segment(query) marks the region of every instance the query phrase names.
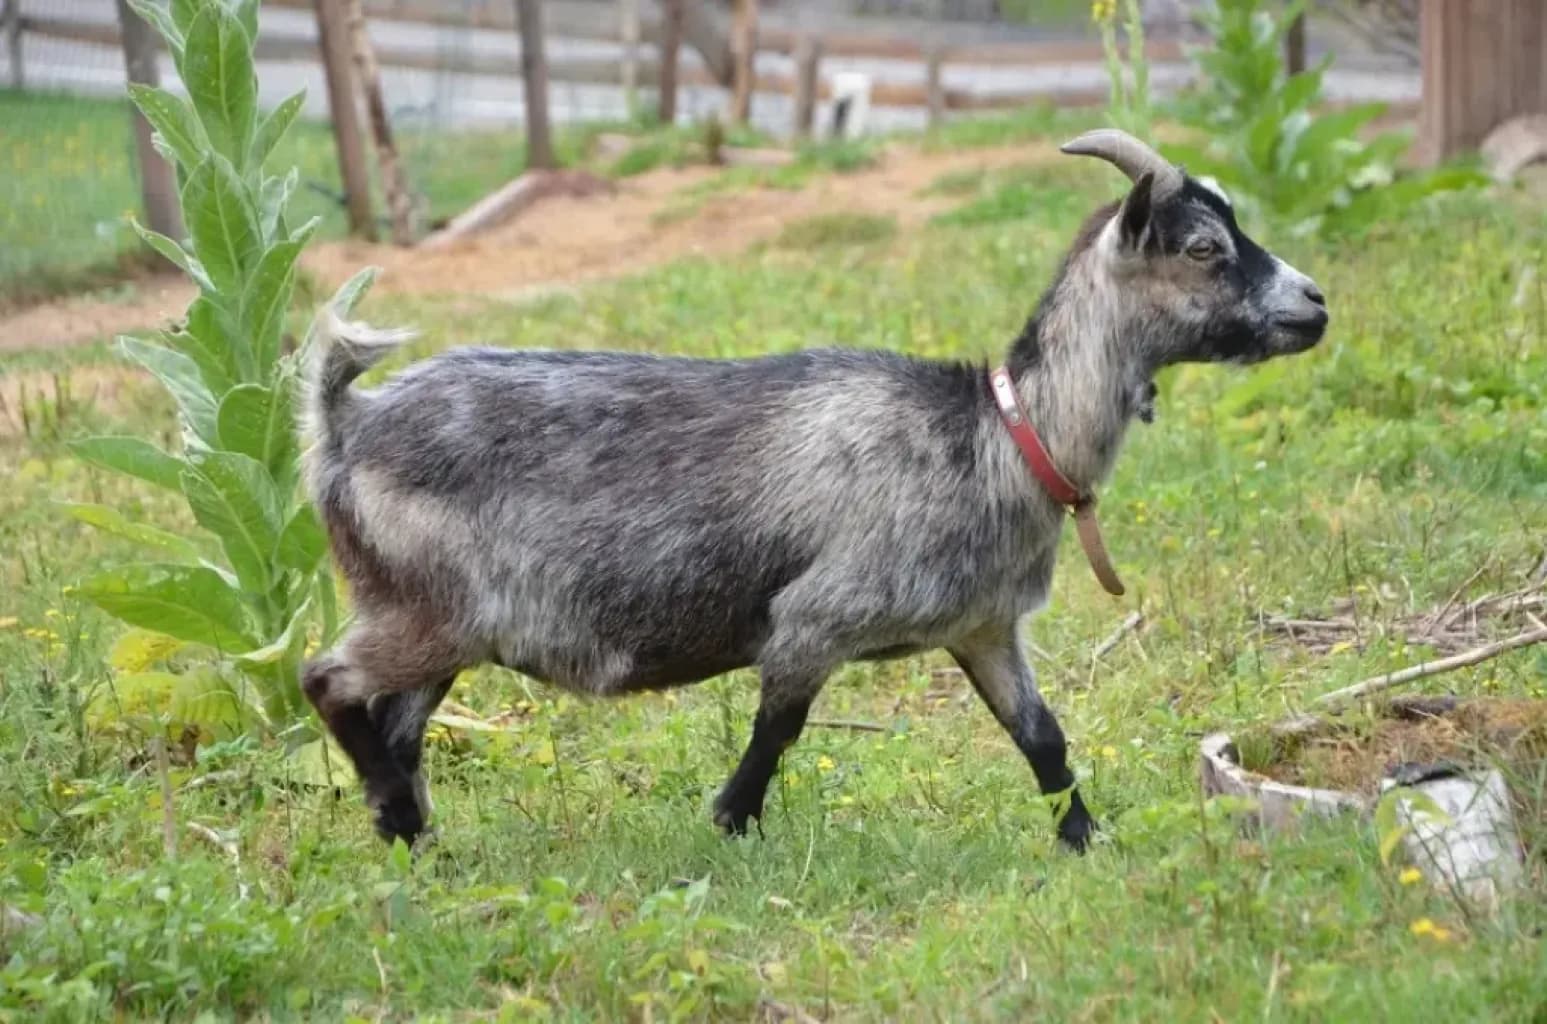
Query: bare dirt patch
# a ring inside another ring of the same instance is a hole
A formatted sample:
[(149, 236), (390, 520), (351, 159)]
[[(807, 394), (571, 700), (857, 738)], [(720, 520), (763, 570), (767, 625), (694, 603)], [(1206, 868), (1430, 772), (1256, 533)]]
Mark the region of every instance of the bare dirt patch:
[[(706, 189), (720, 171), (704, 167), (660, 170), (620, 181), (614, 194), (584, 198), (559, 197), (539, 204), (501, 228), (458, 245), (430, 251), (343, 241), (313, 246), (302, 260), (305, 267), (331, 288), (365, 265), (381, 266), (380, 292), (404, 294), (471, 294), (512, 299), (635, 272), (685, 256), (732, 254), (774, 237), (790, 222), (838, 212), (894, 217), (903, 232), (919, 226), (953, 201), (947, 197), (922, 197), (918, 194), (943, 174), (1054, 160), (1057, 149), (1040, 144), (940, 153), (896, 146), (882, 154), (875, 167), (844, 174), (817, 174), (800, 189), (739, 188), (721, 193)], [(144, 281), (124, 302), (87, 297), (58, 300), (0, 316), (0, 351), (48, 348), (84, 343), (117, 333), (156, 328), (178, 318), (194, 294), (191, 284), (169, 275)]]
[(1345, 724), (1332, 721), (1319, 729), (1272, 735), (1243, 736), (1240, 745), (1250, 769), (1282, 782), (1375, 796), (1381, 779), (1403, 765), (1453, 765), (1464, 769), (1500, 765), (1516, 772), (1547, 759), (1547, 700), (1483, 698), (1464, 701), (1395, 701), (1377, 716)]

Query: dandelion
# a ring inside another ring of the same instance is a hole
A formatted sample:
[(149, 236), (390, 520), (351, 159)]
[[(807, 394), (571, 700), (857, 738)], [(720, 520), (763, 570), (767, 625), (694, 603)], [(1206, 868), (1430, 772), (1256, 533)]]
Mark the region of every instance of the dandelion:
[(1449, 941), (1452, 936), (1451, 932), (1446, 928), (1433, 922), (1430, 918), (1422, 917), (1412, 922), (1409, 927), (1410, 932), (1415, 936), (1428, 936), (1439, 942)]
[(1407, 886), (1415, 884), (1421, 881), (1423, 876), (1421, 871), (1415, 867), (1408, 867), (1399, 874), (1399, 881), (1401, 885)]
[(824, 754), (819, 757), (816, 764), (819, 771), (824, 773), (832, 771), (837, 766), (832, 758)]
[(1091, 9), (1091, 19), (1098, 24), (1109, 24), (1114, 20), (1116, 13), (1116, 0), (1092, 0)]
[(1117, 749), (1111, 745), (1106, 745), (1101, 748), (1100, 752), (1103, 757), (1108, 760), (1115, 760), (1118, 755)]

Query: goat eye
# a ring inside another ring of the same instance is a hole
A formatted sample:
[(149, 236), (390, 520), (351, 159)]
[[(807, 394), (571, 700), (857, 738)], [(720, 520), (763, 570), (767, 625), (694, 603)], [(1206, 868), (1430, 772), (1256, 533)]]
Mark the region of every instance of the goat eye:
[(1193, 259), (1202, 261), (1214, 257), (1219, 251), (1219, 247), (1214, 241), (1207, 239), (1199, 239), (1189, 244), (1186, 250), (1187, 255)]

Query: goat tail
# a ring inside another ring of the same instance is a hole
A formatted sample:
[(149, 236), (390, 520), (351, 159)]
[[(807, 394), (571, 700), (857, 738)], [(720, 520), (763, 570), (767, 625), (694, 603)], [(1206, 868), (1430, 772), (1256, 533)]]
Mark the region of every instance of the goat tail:
[(345, 321), (334, 307), (330, 306), (319, 313), (311, 333), (304, 374), (305, 401), (303, 406), (304, 426), (314, 438), (323, 439), (331, 433), (332, 421), (348, 397), (350, 384), (363, 373), (416, 334), (410, 329), (382, 330), (362, 323)]

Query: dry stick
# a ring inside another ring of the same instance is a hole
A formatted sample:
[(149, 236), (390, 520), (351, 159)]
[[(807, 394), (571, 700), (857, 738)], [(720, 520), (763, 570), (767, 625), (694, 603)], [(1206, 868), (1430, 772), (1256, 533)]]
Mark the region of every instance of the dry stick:
[(836, 719), (812, 719), (807, 722), (807, 727), (839, 729), (864, 732), (885, 733), (891, 730), (887, 727), (881, 724), (858, 720)]
[(1450, 657), (1381, 675), (1318, 697), (1313, 704), (1331, 704), (1357, 698), (1398, 686), (1422, 678), (1477, 664), (1512, 650), (1547, 641), (1547, 629), (1536, 629)]
[(1112, 651), (1126, 635), (1141, 627), (1144, 622), (1144, 615), (1137, 610), (1128, 615), (1112, 634), (1105, 639), (1092, 653), (1092, 660), (1096, 662)]
[(414, 242), (416, 232), (414, 203), (396, 147), (382, 89), (375, 52), (367, 33), (362, 0), (341, 0), (359, 83), (364, 94), (391, 219), (393, 242), (406, 247)]
[(1454, 591), (1439, 609), (1434, 612), (1429, 616), (1426, 629), (1433, 629), (1447, 614), (1463, 592), (1475, 582), (1489, 567), (1485, 565), (1480, 567), (1475, 571), (1461, 584)]
[(162, 823), (164, 854), (168, 860), (175, 860), (177, 856), (176, 822), (173, 800), (173, 792), (170, 776), (170, 763), (165, 738), (157, 735), (151, 742), (159, 778), (162, 809)]

